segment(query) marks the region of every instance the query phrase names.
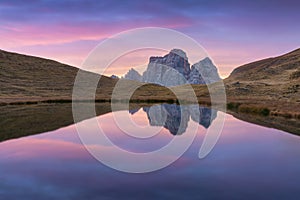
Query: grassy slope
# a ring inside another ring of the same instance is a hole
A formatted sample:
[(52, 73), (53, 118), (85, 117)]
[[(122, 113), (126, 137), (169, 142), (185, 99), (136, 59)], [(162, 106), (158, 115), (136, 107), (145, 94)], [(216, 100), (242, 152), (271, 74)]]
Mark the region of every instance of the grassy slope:
[[(0, 49), (0, 103), (20, 102), (29, 101), (40, 101), (53, 99), (60, 100), (70, 100), (71, 98), (74, 81), (77, 73), (79, 69), (74, 67), (70, 66), (51, 60), (2, 51)], [(101, 75), (101, 80), (98, 86), (105, 86), (100, 88), (105, 91), (106, 87), (109, 91), (113, 87), (116, 81), (110, 78)], [(91, 78), (100, 78), (100, 76), (94, 73), (84, 72), (85, 74)]]
[[(2, 51), (0, 49), (0, 105), (39, 102), (43, 101), (60, 102), (70, 102), (72, 98), (72, 92), (75, 78), (79, 70), (80, 69), (67, 65), (51, 60), (41, 58)], [(141, 86), (135, 93), (132, 99), (136, 101), (141, 101), (156, 100), (167, 101), (171, 99), (175, 99), (175, 97), (171, 91), (164, 87), (152, 84), (148, 84), (145, 86), (138, 82), (127, 80), (122, 80), (119, 84), (121, 93), (127, 94), (128, 88), (137, 88)], [(100, 79), (97, 88), (96, 99), (100, 101), (105, 100), (109, 101), (117, 80), (104, 76), (80, 70), (85, 75), (86, 81), (86, 88), (83, 89), (87, 91), (95, 89), (88, 84), (90, 80)]]
[(279, 115), (287, 117), (291, 117), (300, 118), (300, 108), (299, 110), (300, 102), (300, 49), (296, 50), (284, 55), (255, 62), (244, 65), (235, 69), (228, 78), (224, 80), (226, 86), (226, 90), (228, 98), (228, 102), (234, 102), (237, 107), (240, 104), (245, 104), (238, 109), (242, 110), (251, 110), (251, 107), (257, 108), (262, 107), (267, 108), (271, 111), (270, 115)]

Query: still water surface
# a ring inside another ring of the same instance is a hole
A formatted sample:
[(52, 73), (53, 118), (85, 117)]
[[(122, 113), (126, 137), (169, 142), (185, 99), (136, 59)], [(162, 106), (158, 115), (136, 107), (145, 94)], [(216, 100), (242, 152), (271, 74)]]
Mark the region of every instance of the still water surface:
[[(122, 199), (217, 199), (221, 198), (236, 199), (281, 199), (285, 198), (296, 199), (300, 198), (300, 137), (295, 136), (275, 129), (267, 128), (241, 121), (227, 114), (225, 124), (217, 144), (211, 153), (203, 159), (198, 159), (198, 153), (207, 129), (217, 116), (218, 112), (207, 108), (189, 107), (183, 112), (177, 105), (168, 105), (164, 104), (128, 111), (119, 111), (113, 114), (118, 115), (129, 115), (138, 126), (145, 127), (144, 135), (149, 131), (160, 131), (158, 134), (146, 140), (133, 138), (122, 132), (114, 122), (112, 112), (96, 118), (112, 142), (124, 149), (135, 152), (146, 152), (153, 151), (169, 143), (173, 137), (185, 137), (185, 128), (194, 122), (199, 125), (198, 133), (192, 145), (178, 161), (163, 169), (155, 172), (144, 174), (128, 174), (111, 169), (105, 166), (92, 157), (81, 143), (74, 124), (54, 131), (7, 141), (0, 143), (0, 199)], [(199, 109), (201, 116), (199, 120), (193, 116), (193, 109)], [(161, 124), (161, 116), (165, 117), (165, 122)], [(184, 124), (180, 127), (177, 125), (180, 121)], [(89, 123), (88, 119), (79, 123)], [(104, 147), (94, 145), (100, 150)]]

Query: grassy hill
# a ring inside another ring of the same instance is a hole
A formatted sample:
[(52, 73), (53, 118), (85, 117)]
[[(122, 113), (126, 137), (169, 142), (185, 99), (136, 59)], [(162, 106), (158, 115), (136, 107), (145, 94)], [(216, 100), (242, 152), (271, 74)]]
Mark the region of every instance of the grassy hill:
[[(228, 98), (228, 103), (232, 102), (231, 106), (244, 112), (267, 107), (271, 115), (278, 115), (291, 118), (291, 117), (300, 118), (300, 108), (299, 110), (300, 102), (300, 49), (296, 50), (278, 57), (270, 58), (240, 66), (233, 71), (228, 78), (224, 80), (226, 87), (226, 91)], [(244, 104), (240, 107), (238, 106)]]
[(228, 87), (228, 92), (229, 96), (233, 96), (233, 95), (241, 97), (246, 96), (253, 96), (262, 98), (266, 97), (270, 99), (282, 100), (292, 102), (300, 102), (300, 95), (299, 91), (300, 87), (300, 49), (296, 50), (284, 55), (272, 58), (265, 59), (244, 65), (235, 69), (225, 81), (225, 82)]
[[(114, 88), (118, 80), (112, 78), (89, 72), (51, 60), (37, 57), (8, 52), (0, 50), (0, 104), (4, 105), (9, 104), (27, 104), (39, 102), (71, 102), (74, 82), (76, 76), (79, 70), (84, 74), (86, 80), (85, 90), (94, 89), (89, 86), (89, 81), (91, 80), (100, 79), (97, 87), (96, 98), (97, 101), (109, 101)], [(124, 79), (120, 85), (123, 88), (119, 91), (126, 93), (129, 88), (139, 88), (132, 98), (134, 101), (163, 100), (175, 99), (175, 97), (171, 91), (164, 87), (152, 84), (148, 84), (145, 86), (138, 82)]]
[[(74, 67), (51, 60), (8, 52), (0, 50), (0, 102), (4, 103), (32, 101), (57, 100), (70, 100), (71, 98), (74, 81), (77, 73), (79, 69)], [(116, 81), (108, 77), (102, 76), (99, 85), (103, 85), (102, 89), (107, 88), (109, 89), (113, 87)], [(100, 78), (100, 76), (96, 74), (88, 72), (83, 72), (93, 78)]]
[(300, 48), (291, 52), (278, 57), (270, 58), (250, 63), (239, 67), (233, 70), (229, 77), (226, 79), (233, 81), (237, 80), (250, 81), (257, 81), (269, 84), (277, 84), (281, 83), (282, 84), (288, 82), (295, 81), (299, 81), (300, 75)]

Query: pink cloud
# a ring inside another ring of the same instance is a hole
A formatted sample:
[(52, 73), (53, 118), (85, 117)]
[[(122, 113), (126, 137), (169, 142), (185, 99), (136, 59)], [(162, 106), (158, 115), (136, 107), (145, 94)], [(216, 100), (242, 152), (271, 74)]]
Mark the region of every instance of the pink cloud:
[(183, 27), (187, 26), (191, 24), (190, 20), (184, 17), (179, 16), (168, 19), (160, 19), (146, 20), (148, 21), (138, 19), (134, 20), (128, 20), (118, 25), (112, 23), (106, 22), (91, 21), (75, 22), (72, 23), (62, 22), (54, 24), (49, 23), (39, 24), (25, 24), (3, 25), (0, 26), (0, 35), (6, 39), (2, 44), (2, 48), (8, 48), (24, 46), (36, 45), (40, 44), (47, 45), (65, 43), (80, 40), (100, 40), (108, 37), (119, 32), (138, 27), (155, 26), (170, 28), (174, 28)]

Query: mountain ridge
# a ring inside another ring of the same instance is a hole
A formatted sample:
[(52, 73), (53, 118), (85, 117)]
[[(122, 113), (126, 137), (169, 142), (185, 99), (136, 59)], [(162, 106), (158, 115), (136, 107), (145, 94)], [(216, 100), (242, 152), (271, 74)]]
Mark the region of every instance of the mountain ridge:
[[(281, 81), (288, 81), (290, 80), (290, 76), (293, 72), (294, 69), (295, 71), (300, 69), (300, 48), (298, 48), (288, 53), (274, 57), (272, 57), (249, 63), (236, 68), (232, 71), (228, 78), (225, 78), (228, 80), (233, 79), (244, 78), (244, 80), (260, 80), (265, 79), (270, 77), (270, 75), (279, 75), (283, 75), (279, 73), (288, 73), (283, 77), (286, 79)], [(246, 78), (244, 72), (248, 74), (247, 75)], [(257, 72), (261, 72), (258, 75)]]
[(126, 79), (140, 81), (148, 83), (152, 83), (170, 87), (171, 86), (175, 86), (187, 84), (210, 84), (221, 80), (216, 67), (211, 60), (207, 57), (195, 63), (191, 66), (188, 60), (187, 53), (180, 49), (172, 49), (169, 53), (163, 56), (150, 56), (149, 61), (147, 68), (141, 76), (137, 71), (132, 68), (125, 74), (124, 78)]

